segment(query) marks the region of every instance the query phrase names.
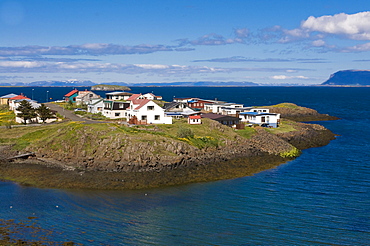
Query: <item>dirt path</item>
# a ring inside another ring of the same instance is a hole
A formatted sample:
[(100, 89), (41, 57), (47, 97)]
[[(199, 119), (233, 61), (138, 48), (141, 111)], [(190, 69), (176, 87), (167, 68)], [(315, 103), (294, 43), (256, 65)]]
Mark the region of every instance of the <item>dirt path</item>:
[(82, 121), (86, 123), (107, 123), (109, 122), (91, 120), (83, 118), (78, 115), (76, 115), (73, 111), (67, 110), (60, 106), (56, 104), (52, 103), (46, 103), (44, 104), (52, 110), (57, 112), (61, 115), (66, 119), (74, 121)]

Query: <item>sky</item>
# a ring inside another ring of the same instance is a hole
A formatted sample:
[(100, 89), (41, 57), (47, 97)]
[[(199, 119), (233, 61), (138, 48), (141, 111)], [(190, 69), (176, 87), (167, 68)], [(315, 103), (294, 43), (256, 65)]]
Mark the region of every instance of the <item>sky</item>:
[(139, 83), (156, 83), (209, 81), (222, 82), (252, 82), (264, 85), (312, 85), (321, 84), (337, 71), (350, 69), (367, 70), (370, 64), (370, 2), (366, 0), (304, 0), (107, 0), (0, 0), (0, 83), (47, 81), (89, 80), (95, 83), (114, 82)]

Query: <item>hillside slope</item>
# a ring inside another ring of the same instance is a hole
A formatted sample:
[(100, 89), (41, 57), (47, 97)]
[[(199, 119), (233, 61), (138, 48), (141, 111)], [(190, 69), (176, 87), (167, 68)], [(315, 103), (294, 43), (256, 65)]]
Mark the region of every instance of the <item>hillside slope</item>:
[(331, 75), (329, 79), (320, 85), (330, 85), (335, 86), (333, 85), (344, 86), (348, 85), (351, 86), (366, 86), (370, 85), (370, 71), (366, 70), (343, 70), (335, 73)]

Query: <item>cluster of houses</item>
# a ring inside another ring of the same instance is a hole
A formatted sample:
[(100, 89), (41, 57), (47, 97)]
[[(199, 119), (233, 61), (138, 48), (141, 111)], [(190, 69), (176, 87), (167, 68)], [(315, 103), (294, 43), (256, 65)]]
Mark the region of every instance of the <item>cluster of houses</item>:
[[(146, 124), (172, 124), (173, 119), (186, 118), (189, 124), (202, 124), (202, 118), (208, 118), (238, 129), (244, 128), (246, 124), (251, 125), (255, 124), (266, 127), (278, 127), (280, 122), (280, 114), (272, 113), (266, 108), (260, 108), (246, 107), (242, 104), (234, 103), (229, 103), (221, 101), (196, 98), (191, 97), (185, 98), (174, 98), (172, 102), (166, 103), (162, 101), (162, 97), (152, 93), (140, 94), (134, 94), (129, 92), (121, 91), (106, 93), (106, 98), (102, 98), (93, 92), (88, 90), (80, 91), (75, 89), (64, 95), (65, 102), (70, 102), (87, 107), (87, 112), (95, 114), (99, 113), (110, 119), (125, 119), (128, 123), (137, 125)], [(22, 95), (9, 94), (0, 97), (0, 104), (8, 104), (10, 110), (14, 110), (16, 114), (19, 103), (23, 100), (28, 100), (34, 109), (38, 108), (40, 104)], [(16, 121), (22, 124), (23, 120), (17, 116)], [(38, 122), (38, 118), (29, 120), (31, 122)], [(49, 119), (48, 122), (53, 121), (57, 119)]]
[(154, 95), (153, 93), (137, 94), (121, 91), (106, 93), (106, 99), (101, 98), (92, 92), (86, 91), (82, 93), (77, 90), (74, 90), (65, 95), (65, 100), (75, 102), (78, 104), (85, 104), (89, 113), (100, 113), (104, 116), (111, 119), (124, 119), (131, 124), (172, 124), (172, 119), (187, 118), (189, 124), (201, 124), (201, 118), (209, 118), (222, 124), (237, 128), (244, 128), (245, 124), (255, 125), (255, 124), (267, 127), (278, 127), (280, 120), (280, 114), (270, 113), (269, 109), (263, 108), (244, 107), (244, 104), (231, 103), (215, 100), (211, 100), (196, 98), (174, 98), (172, 102), (167, 103), (163, 103), (161, 96)]
[[(40, 107), (42, 105), (38, 103), (38, 102), (27, 97), (23, 95), (24, 94), (19, 95), (12, 93), (0, 97), (0, 105), (8, 105), (9, 109), (9, 110), (14, 111), (14, 112), (16, 116), (15, 121), (18, 123), (24, 123), (24, 119), (21, 118), (17, 116), (17, 115), (21, 112), (17, 110), (20, 105), (21, 102), (25, 100), (29, 102), (32, 108), (36, 109)], [(43, 122), (39, 117), (39, 116), (34, 117), (36, 118), (28, 119), (26, 122), (27, 124), (32, 123), (36, 123)], [(45, 120), (45, 123), (50, 123), (56, 121), (57, 119), (58, 118), (54, 117)]]

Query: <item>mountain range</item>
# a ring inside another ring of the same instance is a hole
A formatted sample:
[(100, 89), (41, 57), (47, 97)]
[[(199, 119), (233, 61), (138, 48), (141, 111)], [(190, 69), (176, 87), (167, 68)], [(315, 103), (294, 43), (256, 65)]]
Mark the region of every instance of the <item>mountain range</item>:
[[(256, 83), (250, 82), (232, 82), (234, 81), (225, 82), (199, 81), (201, 82), (182, 82), (160, 83), (136, 83), (114, 82), (109, 82), (99, 83), (99, 84), (114, 85), (139, 87), (142, 86), (187, 86), (191, 87), (198, 86), (221, 86), (219, 87), (226, 86), (260, 86)], [(85, 87), (97, 85), (97, 83), (87, 80), (88, 81), (71, 80), (66, 81), (37, 81), (29, 83), (18, 82), (16, 83), (0, 83), (0, 86), (19, 86), (40, 87), (76, 87), (81, 86)]]
[[(18, 86), (41, 87), (87, 87), (96, 85), (100, 84), (113, 85), (125, 86), (130, 87), (142, 87), (149, 86), (170, 87), (174, 86), (195, 87), (213, 87), (211, 86), (220, 87), (232, 87), (255, 86), (261, 86), (260, 84), (252, 82), (237, 82), (233, 81), (223, 82), (203, 81), (195, 82), (178, 82), (160, 83), (156, 82), (140, 83), (112, 82), (99, 83), (95, 83), (89, 80), (82, 81), (78, 80), (69, 80), (65, 81), (37, 81), (29, 83), (20, 82), (10, 83), (1, 83), (0, 81), (0, 86)], [(329, 79), (321, 84), (323, 86), (370, 86), (370, 70), (342, 70), (330, 75)], [(285, 84), (280, 86), (287, 86)]]

